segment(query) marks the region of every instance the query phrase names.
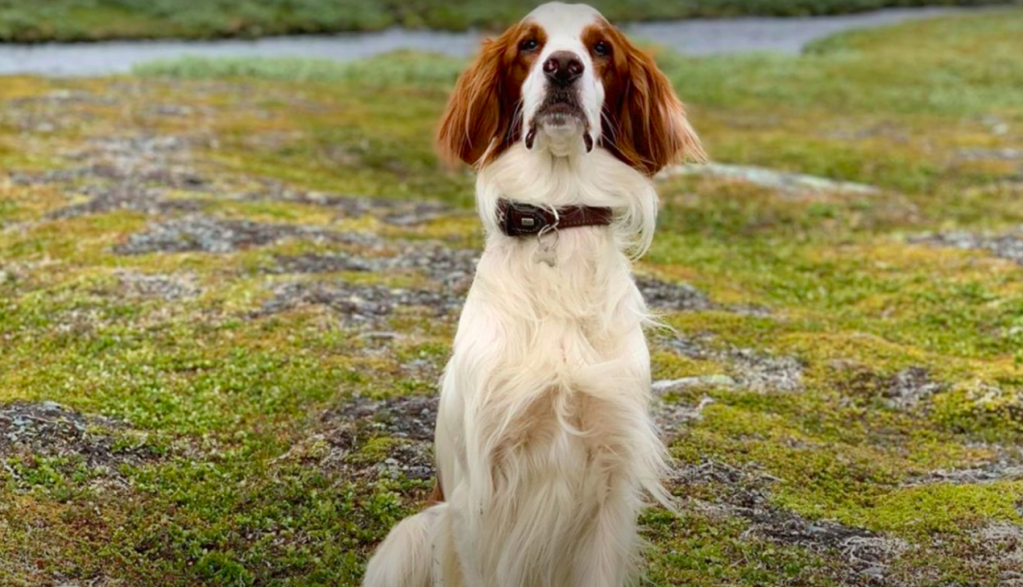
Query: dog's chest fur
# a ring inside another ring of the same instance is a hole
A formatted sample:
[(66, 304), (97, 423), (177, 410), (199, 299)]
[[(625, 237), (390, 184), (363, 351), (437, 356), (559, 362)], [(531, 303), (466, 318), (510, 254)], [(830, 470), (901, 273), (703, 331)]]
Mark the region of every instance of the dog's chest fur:
[[(625, 259), (607, 261), (609, 251), (618, 256), (607, 229), (589, 228), (565, 231), (558, 246), (558, 262), (553, 268), (532, 258), (533, 242), (505, 241), (488, 249), (481, 263), (462, 327), (488, 331), (486, 343), (457, 341), (455, 350), (460, 370), (478, 375), (466, 404), (465, 445), (476, 453), (465, 455), (470, 477), (465, 511), (480, 512), (467, 520), (479, 542), (473, 549), (480, 568), (506, 578), (517, 571), (526, 575), (508, 584), (541, 585), (541, 578), (569, 577), (578, 571), (566, 566), (571, 557), (564, 547), (589, 530), (598, 511), (610, 501), (633, 500), (638, 489), (637, 455), (650, 448), (636, 445), (636, 428), (645, 426), (648, 362), (641, 329), (642, 302), (630, 278)], [(517, 561), (507, 560), (507, 543), (518, 542)]]
[[(462, 545), (464, 559), (476, 561), (470, 566), (512, 585), (545, 585), (540, 579), (567, 578), (581, 571), (566, 566), (573, 556), (563, 549), (593, 530), (594, 519), (599, 511), (634, 511), (643, 489), (657, 491), (661, 449), (647, 417), (649, 394), (649, 357), (642, 330), (647, 310), (631, 276), (631, 266), (614, 225), (561, 230), (553, 266), (536, 259), (537, 239), (513, 239), (491, 230), (461, 318), (452, 360), (447, 370), (438, 439), (438, 455), (454, 455), (441, 465), (444, 485), (453, 489), (449, 502), (459, 513), (464, 535), (474, 537), (475, 543)], [(629, 199), (654, 198), (646, 181), (632, 182), (634, 171), (621, 166), (623, 177), (592, 178), (585, 169), (530, 166), (528, 155), (512, 151), (483, 175), (477, 193), (483, 213), (500, 197), (553, 205), (585, 204), (627, 208)], [(489, 584), (486, 575), (469, 584)]]

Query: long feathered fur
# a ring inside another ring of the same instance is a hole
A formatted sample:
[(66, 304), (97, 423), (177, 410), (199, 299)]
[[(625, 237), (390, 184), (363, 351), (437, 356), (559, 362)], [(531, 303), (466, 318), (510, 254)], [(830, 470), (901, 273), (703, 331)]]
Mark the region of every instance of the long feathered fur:
[[(622, 587), (636, 580), (641, 542), (637, 530), (638, 513), (651, 499), (671, 508), (671, 498), (660, 482), (665, 473), (665, 451), (650, 417), (650, 360), (643, 329), (651, 317), (632, 277), (632, 261), (649, 248), (657, 221), (657, 197), (649, 177), (670, 161), (703, 153), (676, 97), (651, 61), (628, 56), (623, 74), (606, 69), (605, 87), (620, 82), (616, 106), (597, 115), (604, 124), (603, 141), (592, 153), (563, 157), (525, 146), (520, 133), (489, 124), (465, 127), (467, 116), (482, 120), (472, 96), (494, 97), (477, 89), (452, 99), (440, 133), (441, 152), (480, 166), (476, 186), (477, 209), (488, 238), (460, 319), (452, 356), (442, 379), (435, 448), (444, 501), (398, 524), (378, 550), (368, 568), (363, 587)], [(611, 227), (581, 227), (559, 232), (553, 265), (537, 260), (541, 239), (507, 237), (498, 228), (497, 203), (502, 198), (549, 207), (579, 205), (611, 207), (616, 213)], [(492, 61), (509, 59), (509, 49), (536, 23), (523, 23), (483, 51)], [(463, 80), (477, 79), (480, 71), (500, 71), (495, 63), (477, 62)], [(645, 135), (639, 115), (665, 126)], [(518, 112), (518, 96), (500, 112)], [(512, 115), (506, 124), (519, 124), (519, 115)]]
[[(635, 517), (648, 496), (668, 506), (671, 500), (659, 482), (664, 472), (663, 448), (649, 417), (649, 358), (642, 328), (649, 313), (631, 277), (630, 257), (647, 245), (656, 220), (657, 198), (649, 179), (603, 150), (577, 160), (552, 161), (517, 144), (481, 171), (477, 182), (478, 208), (489, 237), (461, 318), (451, 361), (443, 378), (436, 447), (446, 504), (415, 516), (396, 529), (375, 558), (371, 570), (406, 567), (405, 582), (387, 583), (368, 574), (364, 586), (413, 585), (432, 572), (434, 585), (517, 587), (622, 586), (635, 574), (638, 546)], [(499, 197), (554, 206), (582, 204), (611, 207), (621, 212), (611, 229), (595, 227), (562, 231), (554, 268), (535, 261), (538, 240), (506, 238), (496, 227), (496, 205)], [(428, 552), (448, 573), (410, 560), (410, 552), (424, 559), (426, 527), (433, 537)]]

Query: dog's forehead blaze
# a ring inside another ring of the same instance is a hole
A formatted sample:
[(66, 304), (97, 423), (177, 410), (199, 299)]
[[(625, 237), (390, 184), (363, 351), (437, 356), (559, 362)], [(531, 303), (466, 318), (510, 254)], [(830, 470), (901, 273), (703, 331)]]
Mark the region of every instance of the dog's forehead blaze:
[(551, 42), (566, 42), (576, 40), (581, 40), (584, 32), (590, 25), (604, 20), (601, 14), (595, 9), (587, 5), (576, 4), (549, 3), (540, 6), (523, 19), (522, 23), (534, 23), (543, 29)]

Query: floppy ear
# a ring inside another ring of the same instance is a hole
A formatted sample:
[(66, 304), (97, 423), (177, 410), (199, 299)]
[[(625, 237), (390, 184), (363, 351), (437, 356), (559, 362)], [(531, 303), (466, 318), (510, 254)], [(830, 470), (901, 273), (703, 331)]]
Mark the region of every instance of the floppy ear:
[(616, 155), (631, 166), (649, 175), (654, 175), (667, 165), (688, 160), (699, 162), (706, 161), (706, 155), (699, 139), (687, 119), (684, 106), (675, 93), (670, 81), (659, 69), (651, 56), (632, 45), (622, 34), (615, 31), (618, 46), (623, 48), (624, 58), (617, 65), (625, 84), (618, 104), (609, 106), (610, 110), (605, 117), (605, 140)]
[(441, 158), (450, 164), (460, 160), (470, 165), (477, 165), (493, 147), (495, 142), (501, 140), (507, 125), (501, 97), (504, 90), (500, 68), (506, 48), (506, 42), (504, 36), (495, 40), (485, 40), (481, 52), (469, 68), (460, 76), (450, 97), (437, 134), (437, 147)]

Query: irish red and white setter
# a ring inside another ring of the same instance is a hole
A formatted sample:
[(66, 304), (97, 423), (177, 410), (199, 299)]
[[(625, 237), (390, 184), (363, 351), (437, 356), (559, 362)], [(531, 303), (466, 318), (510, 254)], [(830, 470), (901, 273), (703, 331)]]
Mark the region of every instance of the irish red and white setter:
[(650, 316), (631, 275), (631, 261), (645, 253), (653, 238), (658, 200), (650, 177), (672, 162), (704, 159), (703, 150), (670, 83), (652, 60), (590, 6), (555, 3), (542, 5), (496, 39), (486, 41), (478, 57), (457, 83), (439, 128), (438, 145), (443, 157), (475, 166), (478, 211), (488, 238), (460, 319), (452, 356), (443, 377), (435, 443), (440, 489), (437, 502), (396, 526), (369, 562), (364, 587), (621, 587), (637, 579), (641, 544), (637, 530), (638, 514), (651, 498), (670, 507), (670, 498), (660, 482), (665, 471), (665, 449), (650, 418), (650, 360), (643, 329)]

